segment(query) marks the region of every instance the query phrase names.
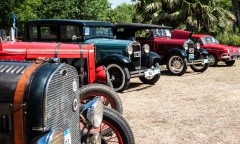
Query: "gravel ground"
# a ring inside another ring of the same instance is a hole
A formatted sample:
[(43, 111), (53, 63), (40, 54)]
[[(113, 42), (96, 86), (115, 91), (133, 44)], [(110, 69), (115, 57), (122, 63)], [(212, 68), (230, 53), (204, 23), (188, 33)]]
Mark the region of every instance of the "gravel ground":
[(197, 73), (192, 71), (190, 67), (188, 67), (187, 73), (182, 76), (176, 76), (168, 75), (168, 73), (162, 73), (160, 80), (154, 85), (142, 84), (139, 79), (136, 78), (131, 81), (130, 88), (122, 93), (118, 93), (123, 102), (124, 116), (132, 127), (134, 133), (136, 144), (172, 144), (201, 143), (206, 144), (211, 143), (226, 144), (230, 143), (233, 144), (240, 143), (240, 82), (240, 61), (237, 61), (233, 66), (229, 67), (223, 63), (219, 63), (218, 67), (210, 67), (203, 73)]

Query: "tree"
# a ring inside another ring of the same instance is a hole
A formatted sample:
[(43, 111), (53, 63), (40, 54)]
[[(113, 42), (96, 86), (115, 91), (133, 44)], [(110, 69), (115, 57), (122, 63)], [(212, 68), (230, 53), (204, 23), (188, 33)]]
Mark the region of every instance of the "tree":
[(124, 22), (132, 22), (133, 15), (134, 11), (133, 5), (125, 3), (122, 3), (122, 4), (118, 6), (114, 9), (108, 10), (107, 17), (106, 21), (107, 21), (114, 24)]
[(203, 32), (208, 33), (223, 32), (228, 25), (232, 25), (232, 23), (235, 19), (235, 16), (228, 10), (226, 10), (219, 6), (220, 4), (216, 3), (215, 0), (208, 1), (208, 0), (178, 0), (147, 0), (149, 1), (143, 0), (138, 0), (135, 4), (136, 11), (135, 18), (137, 20), (141, 20), (146, 23), (155, 23), (155, 24), (172, 26), (174, 28), (189, 30), (195, 32)]

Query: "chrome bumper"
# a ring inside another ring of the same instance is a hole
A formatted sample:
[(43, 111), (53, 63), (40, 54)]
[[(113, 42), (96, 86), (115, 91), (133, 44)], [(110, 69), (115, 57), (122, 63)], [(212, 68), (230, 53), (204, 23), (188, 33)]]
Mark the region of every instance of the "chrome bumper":
[(130, 77), (132, 78), (136, 77), (140, 77), (145, 76), (143, 77), (155, 76), (155, 75), (160, 73), (161, 69), (160, 67), (158, 68), (153, 68), (145, 69), (134, 71), (130, 71)]
[(198, 64), (202, 64), (209, 63), (208, 59), (202, 59), (198, 60), (189, 60), (186, 62), (187, 66)]
[(221, 55), (221, 59), (226, 60), (236, 60), (240, 59), (240, 53), (235, 53), (227, 54), (225, 53)]

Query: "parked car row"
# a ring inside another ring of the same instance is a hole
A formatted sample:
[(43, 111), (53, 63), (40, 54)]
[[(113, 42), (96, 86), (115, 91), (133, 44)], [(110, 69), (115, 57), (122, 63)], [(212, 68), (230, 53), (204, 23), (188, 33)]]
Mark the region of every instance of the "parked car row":
[[(0, 141), (14, 143), (46, 143), (62, 141), (76, 143), (105, 143), (110, 142), (134, 144), (134, 137), (131, 129), (126, 120), (122, 117), (123, 109), (121, 100), (116, 92), (121, 92), (127, 89), (130, 83), (131, 78), (139, 78), (140, 81), (146, 84), (154, 84), (159, 80), (164, 67), (173, 75), (180, 76), (187, 72), (188, 65), (194, 72), (203, 72), (207, 70), (209, 66), (216, 66), (219, 61), (224, 61), (227, 65), (232, 66), (236, 60), (240, 58), (240, 48), (220, 45), (215, 38), (208, 35), (193, 34), (188, 31), (178, 30), (171, 27), (150, 24), (128, 23), (111, 24), (107, 22), (84, 20), (75, 20), (44, 19), (40, 20), (34, 20), (26, 22), (24, 28), (24, 41), (15, 40), (14, 35), (14, 29), (11, 29), (8, 41), (4, 31), (0, 31), (0, 94), (1, 96), (0, 101), (5, 107), (0, 112), (1, 119), (0, 126)], [(20, 103), (17, 98), (18, 85), (24, 90)], [(6, 112), (11, 108), (15, 109), (20, 106), (19, 113), (11, 112)], [(28, 69), (32, 69), (33, 65), (39, 65), (36, 69), (29, 74)], [(28, 77), (24, 79), (26, 83), (22, 83), (22, 77), (24, 77), (28, 71)], [(67, 121), (63, 120), (66, 118), (71, 115), (72, 119)], [(81, 118), (76, 121), (76, 117)], [(74, 112), (70, 109), (71, 105)]]

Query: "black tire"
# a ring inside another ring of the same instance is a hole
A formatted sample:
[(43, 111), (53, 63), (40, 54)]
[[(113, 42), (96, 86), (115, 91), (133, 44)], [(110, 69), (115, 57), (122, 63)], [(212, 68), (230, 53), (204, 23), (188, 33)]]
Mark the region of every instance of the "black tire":
[(128, 68), (125, 66), (114, 63), (113, 63), (111, 64), (110, 64), (106, 66), (108, 71), (110, 75), (110, 77), (113, 87), (114, 90), (119, 92), (123, 91), (128, 88), (128, 87), (130, 83), (130, 74)]
[(180, 76), (184, 74), (187, 70), (186, 60), (180, 56), (178, 55), (173, 55), (169, 56), (169, 57), (167, 61), (167, 68), (169, 72), (173, 75), (175, 75)]
[[(204, 63), (206, 64), (201, 64), (191, 65), (190, 68), (195, 72), (205, 72), (203, 71), (207, 70), (208, 66), (209, 68), (209, 63)], [(205, 58), (206, 59), (208, 59), (207, 55)]]
[(214, 67), (216, 67), (219, 61), (216, 55), (217, 54), (211, 53), (210, 52), (208, 57), (209, 61), (209, 66)]
[[(160, 73), (158, 74), (157, 74), (154, 76), (150, 78), (143, 77), (139, 77), (140, 81), (141, 81), (145, 84), (153, 84), (157, 82), (160, 78), (161, 73)], [(156, 62), (152, 65), (155, 67), (160, 67), (159, 63)]]
[[(115, 140), (110, 138), (114, 138), (119, 141), (117, 142), (120, 144), (134, 144), (135, 142), (133, 133), (131, 128), (126, 119), (119, 113), (108, 107), (104, 107), (103, 116), (103, 120), (101, 126), (104, 126), (107, 129), (100, 132), (104, 140), (103, 139), (102, 144), (106, 143), (106, 142), (110, 141), (113, 142), (111, 141)], [(103, 127), (101, 128), (101, 130), (104, 129)]]
[(116, 92), (111, 88), (107, 86), (102, 84), (99, 84), (95, 83), (97, 84), (92, 84), (86, 85), (80, 88), (80, 103), (82, 103), (84, 104), (90, 101), (95, 98), (100, 97), (101, 100), (103, 101), (104, 105), (108, 106), (122, 114), (123, 113), (123, 109), (122, 102), (120, 98)]
[(230, 60), (232, 61), (225, 61), (225, 64), (228, 66), (232, 66), (235, 62), (235, 60)]

